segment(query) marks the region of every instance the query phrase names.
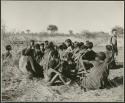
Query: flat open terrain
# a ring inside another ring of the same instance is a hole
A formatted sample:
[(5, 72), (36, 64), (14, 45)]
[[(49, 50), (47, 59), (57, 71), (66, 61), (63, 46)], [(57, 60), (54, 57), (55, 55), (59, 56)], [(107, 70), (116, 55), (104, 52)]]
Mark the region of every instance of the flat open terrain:
[[(25, 46), (20, 44), (21, 45), (15, 46), (17, 45), (13, 45), (13, 54), (14, 62), (12, 61), (14, 63), (8, 62), (4, 65), (2, 65), (2, 100), (5, 101), (30, 101), (49, 102), (51, 101), (56, 102), (60, 101), (64, 102), (69, 101), (74, 102), (78, 101), (79, 102), (89, 102), (87, 101), (96, 102), (104, 102), (102, 101), (111, 102), (120, 102), (124, 100), (124, 88), (123, 81), (124, 69), (122, 66), (116, 69), (114, 69), (110, 70), (110, 72), (109, 79), (114, 81), (116, 83), (116, 87), (112, 87), (108, 89), (97, 90), (93, 91), (89, 91), (87, 92), (81, 91), (80, 87), (76, 84), (75, 84), (72, 86), (68, 86), (68, 87), (63, 85), (61, 86), (56, 86), (50, 87), (45, 85), (47, 84), (42, 80), (38, 79), (34, 79), (33, 81), (26, 79), (26, 77), (22, 75), (18, 69), (18, 56), (16, 53), (21, 50)], [(124, 56), (123, 47), (123, 40), (121, 44), (119, 47), (119, 54), (117, 58), (117, 62), (123, 65)], [(103, 51), (105, 50), (104, 43), (103, 45), (97, 46), (94, 47), (94, 50), (98, 52), (99, 51)], [(57, 39), (52, 39), (55, 40)]]

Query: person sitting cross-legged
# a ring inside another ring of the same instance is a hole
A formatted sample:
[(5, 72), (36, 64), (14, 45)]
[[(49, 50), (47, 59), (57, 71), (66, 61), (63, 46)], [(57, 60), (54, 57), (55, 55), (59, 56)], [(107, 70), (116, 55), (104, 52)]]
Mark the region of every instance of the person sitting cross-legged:
[[(26, 69), (29, 73), (30, 74), (29, 77), (31, 79), (34, 77), (42, 77), (43, 78), (44, 77), (43, 72), (43, 68), (44, 67), (40, 66), (39, 62), (41, 61), (43, 55), (40, 50), (40, 45), (39, 44), (35, 44), (34, 49), (29, 49), (31, 48), (25, 49), (22, 50), (22, 55), (19, 61), (19, 66), (20, 68), (18, 69), (22, 70), (22, 65), (24, 67), (23, 65), (25, 65), (25, 68), (23, 69)], [(23, 63), (25, 64), (22, 64)]]
[(106, 60), (105, 62), (106, 56), (104, 52), (100, 52), (98, 53), (97, 54), (95, 59), (95, 63), (94, 68), (93, 66), (88, 74), (87, 72), (84, 78), (83, 78), (81, 83), (81, 87), (86, 90), (90, 90), (101, 89), (106, 87), (106, 84), (108, 80), (109, 71), (108, 67), (108, 63)]

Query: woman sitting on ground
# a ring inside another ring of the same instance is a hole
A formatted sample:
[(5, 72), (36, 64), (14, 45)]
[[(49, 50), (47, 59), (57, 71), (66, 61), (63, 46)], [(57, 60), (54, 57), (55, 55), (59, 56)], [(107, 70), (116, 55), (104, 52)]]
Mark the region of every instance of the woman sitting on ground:
[(19, 68), (24, 74), (26, 71), (26, 69), (29, 75), (29, 79), (32, 79), (34, 77), (43, 77), (41, 78), (45, 77), (43, 75), (43, 70), (42, 65), (41, 67), (39, 63), (41, 60), (43, 55), (42, 54), (40, 51), (40, 45), (39, 44), (35, 44), (34, 49), (31, 49), (27, 48), (29, 49), (25, 49), (22, 51), (22, 55), (19, 61)]
[(104, 52), (101, 52), (97, 54), (95, 60), (95, 64), (93, 68), (91, 68), (90, 72), (86, 74), (82, 81), (81, 87), (86, 90), (92, 90), (104, 88), (106, 87), (106, 82), (107, 84), (108, 78), (107, 80), (109, 73), (108, 64), (106, 60), (105, 62), (106, 56)]

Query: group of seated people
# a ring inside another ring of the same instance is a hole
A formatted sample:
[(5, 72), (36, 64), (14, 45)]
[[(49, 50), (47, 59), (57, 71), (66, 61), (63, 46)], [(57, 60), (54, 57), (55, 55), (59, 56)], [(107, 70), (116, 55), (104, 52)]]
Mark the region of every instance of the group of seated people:
[[(22, 66), (20, 66), (18, 67), (21, 69), (25, 66), (24, 70), (25, 69), (29, 74), (28, 74), (30, 79), (32, 79), (34, 77), (41, 78), (45, 78), (49, 85), (53, 85), (55, 81), (59, 80), (60, 79), (64, 82), (70, 81), (70, 83), (79, 81), (81, 88), (88, 89), (96, 89), (105, 88), (108, 80), (109, 70), (111, 67), (112, 69), (112, 65), (115, 65), (114, 61), (114, 57), (112, 51), (112, 46), (110, 45), (106, 45), (106, 52), (102, 52), (96, 53), (93, 49), (93, 43), (89, 41), (86, 41), (86, 43), (80, 42), (76, 42), (78, 41), (73, 42), (69, 39), (67, 39), (67, 40), (59, 45), (57, 45), (52, 42), (46, 41), (43, 43), (35, 43), (35, 41), (31, 39), (30, 46), (22, 50), (22, 53), (19, 63), (19, 65), (21, 65), (21, 62), (20, 61), (23, 61)], [(59, 75), (60, 78), (57, 78), (53, 79), (56, 74), (60, 74)]]

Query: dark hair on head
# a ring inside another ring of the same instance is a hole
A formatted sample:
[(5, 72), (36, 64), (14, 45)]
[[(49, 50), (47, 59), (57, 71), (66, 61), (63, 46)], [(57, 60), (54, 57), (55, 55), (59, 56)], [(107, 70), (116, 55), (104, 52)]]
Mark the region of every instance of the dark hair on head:
[(59, 45), (59, 49), (63, 50), (66, 49), (67, 49), (67, 47), (65, 43), (61, 43), (63, 44)]
[(45, 43), (49, 43), (48, 39), (47, 41), (46, 39)]
[(118, 30), (114, 28), (113, 30), (112, 28), (112, 32), (116, 31)]
[(53, 42), (50, 42), (47, 47), (48, 48), (54, 48), (54, 46)]
[(5, 48), (7, 50), (12, 50), (12, 49), (11, 45), (6, 45)]
[(89, 42), (85, 45), (89, 48), (92, 49), (93, 47), (93, 43), (91, 42)]
[(59, 53), (58, 52), (57, 50), (52, 50), (51, 54), (49, 54), (53, 57), (58, 58)]
[(69, 52), (70, 53), (67, 53), (66, 57), (68, 58), (72, 58), (73, 54)]
[(61, 45), (59, 45), (59, 49), (63, 50), (63, 46)]
[(44, 46), (44, 43), (42, 43), (41, 42), (40, 47), (41, 45)]
[(106, 49), (109, 51), (112, 51), (112, 46), (110, 45), (106, 45)]
[(86, 40), (86, 43), (90, 42), (88, 41), (90, 40)]
[(79, 46), (79, 42), (74, 42), (74, 46), (75, 44), (78, 48)]
[(81, 48), (83, 49), (87, 49), (89, 48), (85, 45), (82, 45)]
[(71, 39), (66, 39), (65, 42), (72, 43)]
[(34, 48), (35, 46), (35, 49), (40, 49), (40, 44), (35, 44)]
[(100, 52), (96, 54), (96, 58), (97, 57), (101, 60), (105, 60), (106, 56), (107, 55), (103, 52)]
[(29, 41), (34, 43), (36, 41), (33, 40), (31, 40)]
[(67, 47), (65, 43), (62, 43), (63, 49), (67, 49)]
[(81, 42), (77, 45), (79, 45), (79, 47), (83, 46), (84, 44), (85, 43)]
[(78, 43), (78, 41), (74, 41), (74, 43)]

